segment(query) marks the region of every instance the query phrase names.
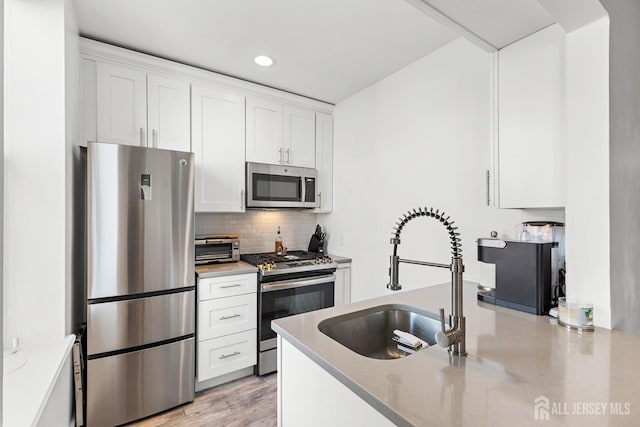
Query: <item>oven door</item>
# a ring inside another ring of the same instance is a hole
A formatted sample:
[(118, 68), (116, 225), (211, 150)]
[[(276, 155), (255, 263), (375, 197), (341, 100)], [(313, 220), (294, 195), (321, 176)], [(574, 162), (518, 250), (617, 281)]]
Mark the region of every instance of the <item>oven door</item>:
[(301, 279), (294, 279), (262, 284), (260, 296), (259, 337), (259, 351), (264, 351), (276, 348), (276, 334), (271, 328), (271, 321), (275, 319), (334, 306), (334, 293), (335, 275), (333, 274)]

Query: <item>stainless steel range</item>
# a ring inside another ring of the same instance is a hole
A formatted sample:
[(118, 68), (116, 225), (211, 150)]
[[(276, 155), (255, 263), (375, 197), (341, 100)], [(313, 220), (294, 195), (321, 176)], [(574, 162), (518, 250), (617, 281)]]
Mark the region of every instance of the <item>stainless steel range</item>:
[(277, 348), (276, 335), (271, 328), (271, 321), (275, 319), (320, 309), (334, 306), (334, 295), (335, 273), (338, 264), (333, 262), (330, 257), (304, 251), (290, 251), (285, 255), (279, 256), (272, 253), (244, 254), (240, 256), (241, 260), (259, 268), (258, 333), (258, 357), (257, 374), (263, 375), (276, 371), (277, 361)]

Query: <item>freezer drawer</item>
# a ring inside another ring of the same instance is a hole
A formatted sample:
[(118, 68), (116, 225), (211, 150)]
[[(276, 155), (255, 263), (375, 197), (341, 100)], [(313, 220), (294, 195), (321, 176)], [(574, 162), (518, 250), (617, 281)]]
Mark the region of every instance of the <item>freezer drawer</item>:
[(87, 308), (87, 352), (89, 356), (107, 352), (120, 350), (193, 334), (195, 329), (195, 290), (112, 302), (89, 304)]
[(107, 357), (89, 360), (87, 366), (87, 425), (93, 427), (120, 425), (134, 420), (154, 414), (184, 403), (194, 401), (194, 338), (138, 351)]

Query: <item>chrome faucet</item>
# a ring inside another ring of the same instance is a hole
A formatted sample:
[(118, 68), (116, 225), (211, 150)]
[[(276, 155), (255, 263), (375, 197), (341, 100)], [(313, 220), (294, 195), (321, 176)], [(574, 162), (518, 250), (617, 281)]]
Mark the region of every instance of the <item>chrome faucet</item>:
[[(451, 273), (451, 302), (452, 306), (449, 321), (450, 328), (446, 329), (444, 308), (440, 308), (440, 316), (441, 330), (435, 334), (436, 342), (442, 347), (447, 347), (454, 356), (466, 356), (465, 339), (465, 332), (466, 326), (463, 314), (463, 277), (464, 267), (462, 259), (462, 252), (460, 234), (448, 215), (446, 218), (444, 212), (425, 207), (412, 210), (403, 215), (396, 224), (390, 243), (393, 244), (393, 253), (390, 258), (390, 267), (389, 271), (390, 281), (387, 285), (388, 290), (396, 291), (401, 289), (399, 282), (399, 263), (404, 263), (450, 269)], [(400, 234), (405, 225), (411, 220), (421, 216), (430, 217), (440, 221), (447, 229), (451, 242), (452, 257), (451, 264), (446, 264), (412, 260), (402, 259), (397, 255), (397, 250), (400, 243)]]

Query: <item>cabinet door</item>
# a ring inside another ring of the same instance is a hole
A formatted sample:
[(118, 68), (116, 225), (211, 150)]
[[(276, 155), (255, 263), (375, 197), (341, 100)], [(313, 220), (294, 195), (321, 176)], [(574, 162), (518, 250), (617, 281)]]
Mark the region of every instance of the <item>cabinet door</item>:
[(190, 95), (188, 82), (170, 78), (152, 75), (148, 75), (147, 84), (148, 133), (148, 146), (158, 148), (181, 151), (191, 151), (190, 130)]
[(336, 272), (335, 287), (335, 291), (334, 302), (336, 306), (351, 303), (351, 264), (349, 263), (347, 264), (339, 264)]
[(328, 213), (332, 211), (333, 169), (333, 116), (322, 113), (316, 113), (316, 151), (315, 155), (316, 159), (316, 166), (318, 174), (317, 181), (317, 199), (318, 207), (315, 212), (322, 213)]
[(147, 146), (146, 74), (137, 70), (99, 62), (97, 66), (97, 131), (98, 141), (130, 145)]
[(284, 108), (284, 164), (302, 167), (316, 168), (316, 123), (315, 112), (307, 110), (286, 106)]
[(285, 155), (283, 147), (283, 109), (282, 105), (259, 98), (247, 98), (246, 117), (246, 161), (271, 164), (284, 164)]
[(564, 154), (565, 138), (563, 134), (565, 86), (564, 81), (565, 34), (561, 27), (556, 24), (510, 45), (499, 51), (499, 145), (498, 149), (499, 207), (504, 208), (532, 208), (561, 207), (565, 205), (565, 167)]
[(244, 212), (245, 170), (245, 100), (243, 96), (233, 93), (215, 89), (193, 86), (192, 91), (192, 150), (195, 154), (196, 165), (195, 174), (195, 212)]

